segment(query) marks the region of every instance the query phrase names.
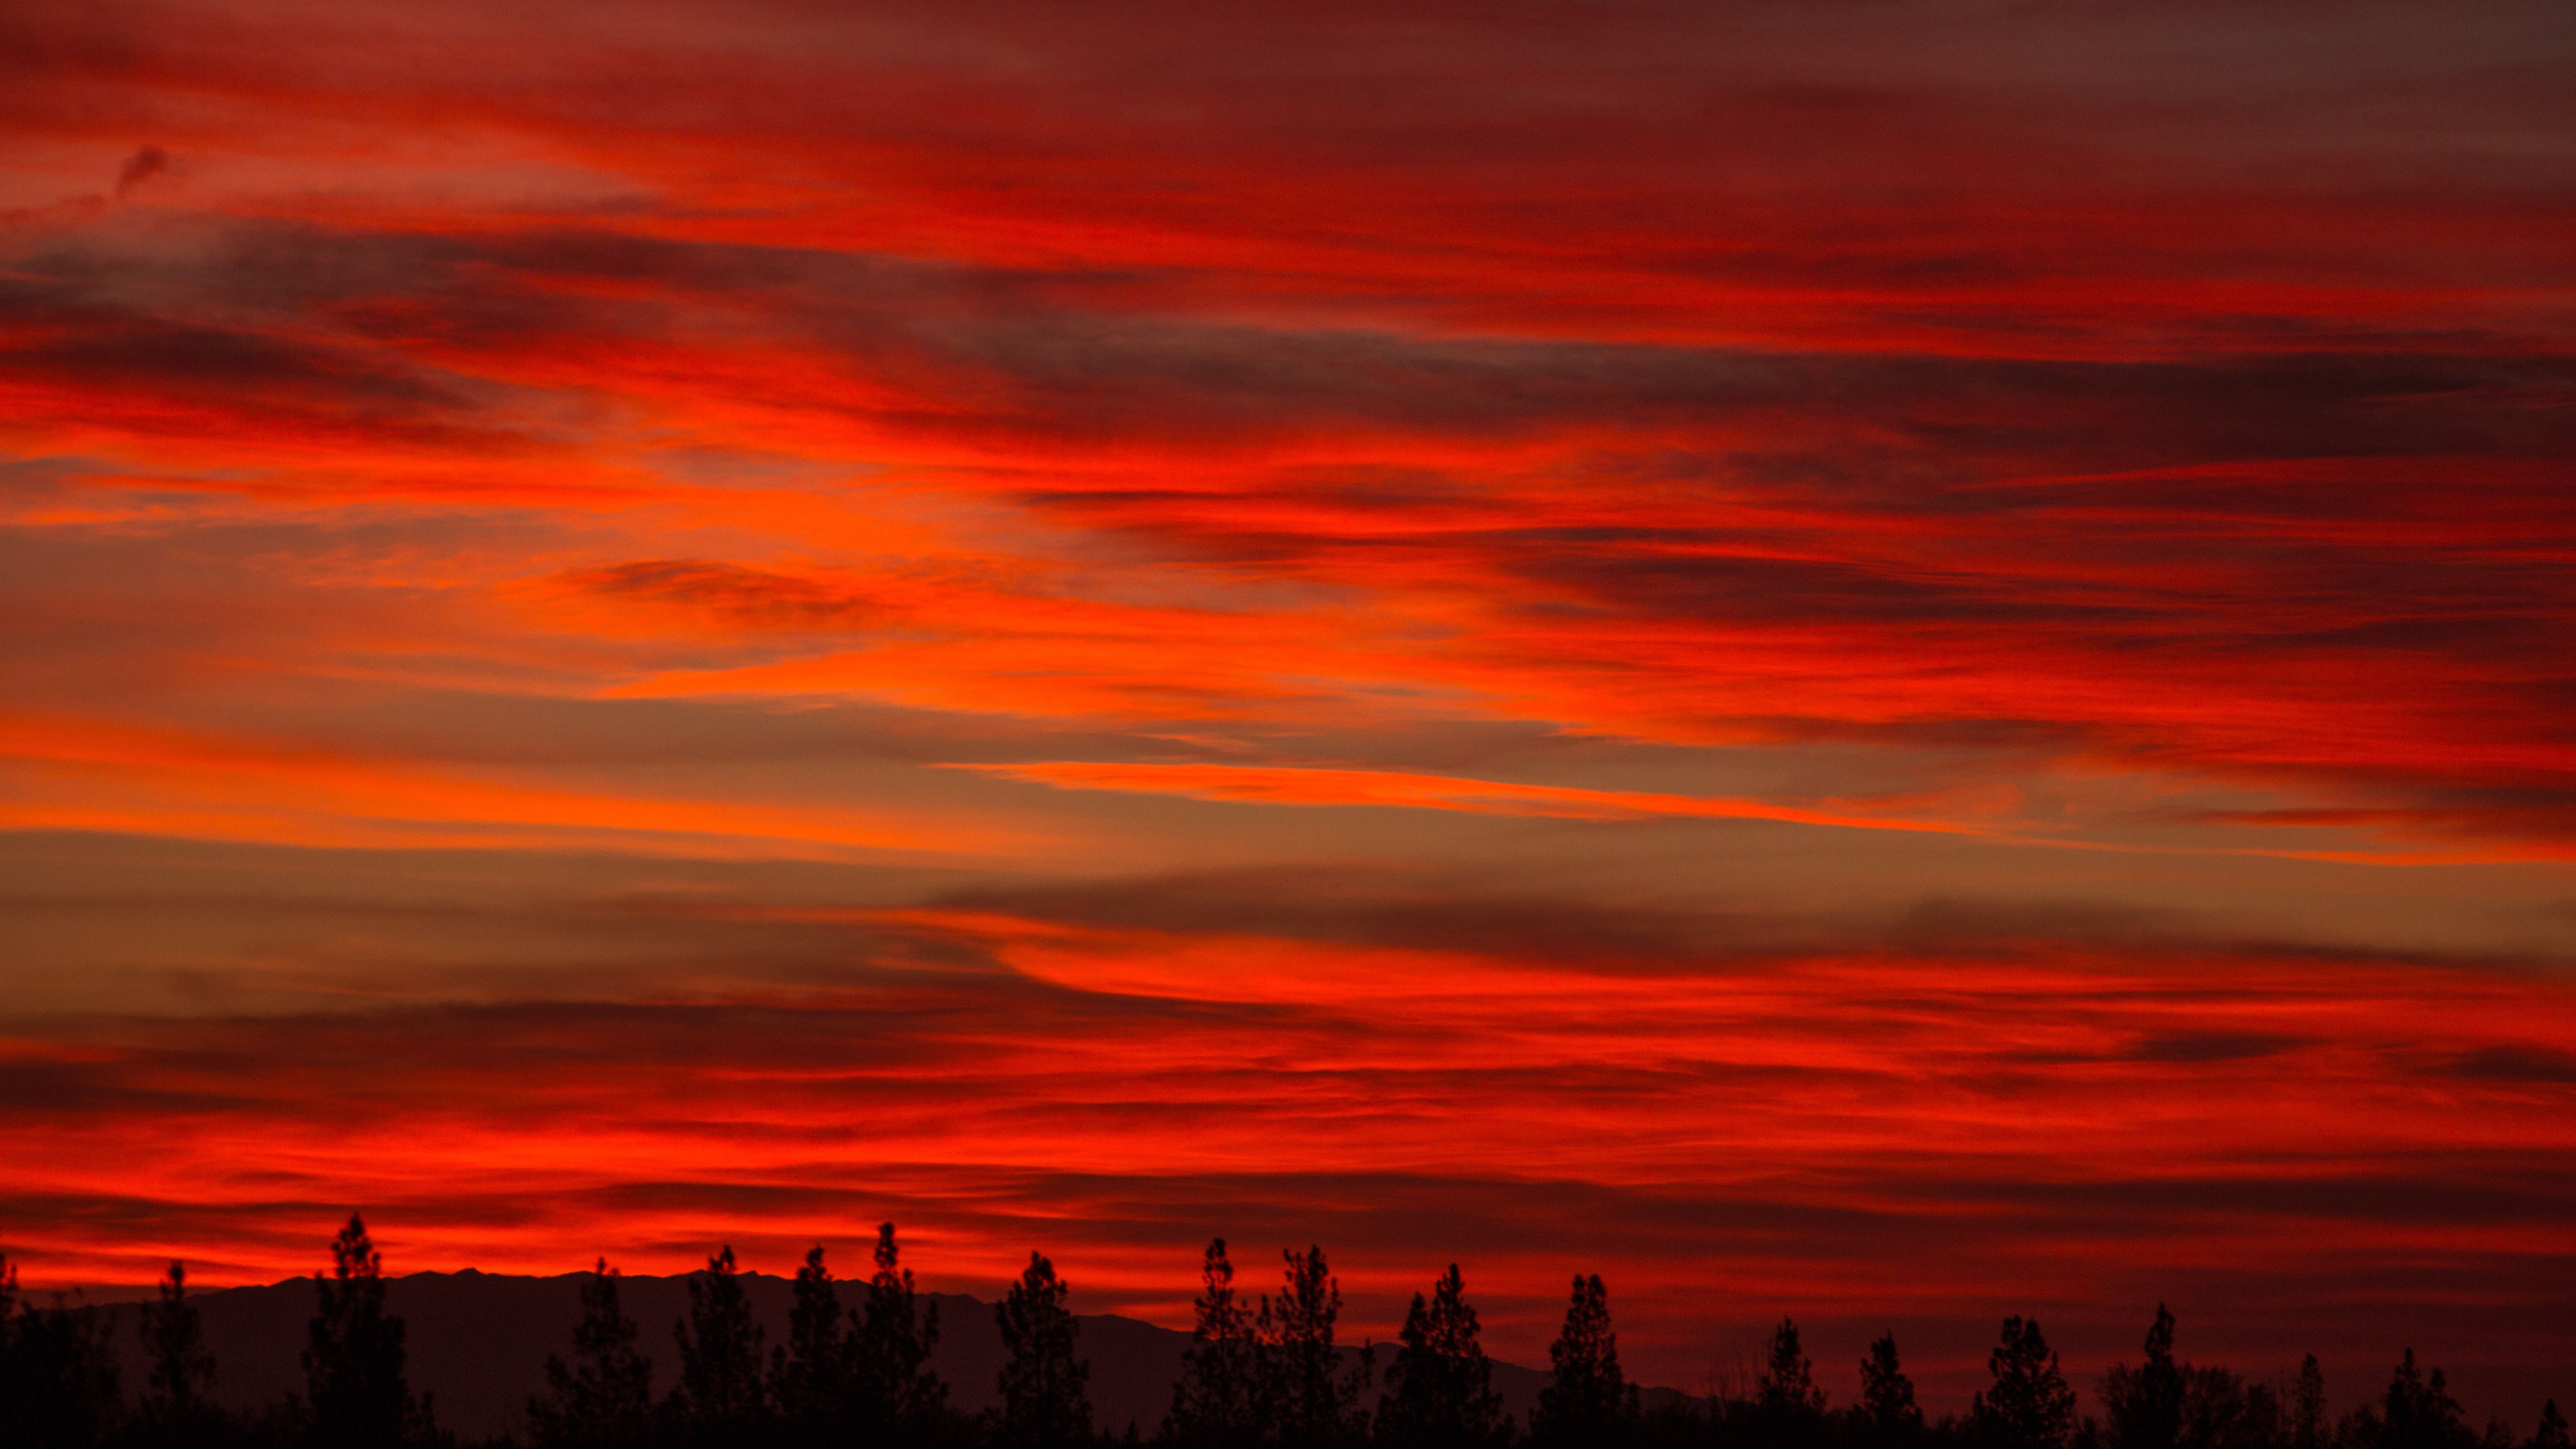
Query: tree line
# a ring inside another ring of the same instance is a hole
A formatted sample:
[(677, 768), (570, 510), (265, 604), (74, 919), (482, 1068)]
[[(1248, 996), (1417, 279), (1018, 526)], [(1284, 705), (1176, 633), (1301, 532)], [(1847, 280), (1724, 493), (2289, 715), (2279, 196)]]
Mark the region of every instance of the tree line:
[[(1412, 1302), (1381, 1374), (1377, 1344), (1351, 1350), (1335, 1340), (1342, 1296), (1320, 1247), (1287, 1251), (1278, 1293), (1240, 1294), (1224, 1239), (1206, 1249), (1190, 1345), (1156, 1442), (1174, 1449), (2571, 1449), (2567, 1420), (2550, 1401), (2527, 1439), (2501, 1420), (2472, 1430), (2438, 1367), (2424, 1372), (2408, 1349), (2377, 1397), (2334, 1416), (2315, 1355), (2277, 1385), (2175, 1358), (2174, 1317), (2159, 1304), (2140, 1362), (2115, 1365), (2095, 1385), (2099, 1414), (2085, 1414), (2036, 1320), (2009, 1316), (1988, 1359), (1989, 1380), (1965, 1414), (1926, 1418), (1891, 1334), (1858, 1361), (1856, 1399), (1832, 1408), (1792, 1320), (1777, 1326), (1762, 1373), (1751, 1385), (1646, 1409), (1621, 1368), (1602, 1278), (1577, 1274), (1536, 1409), (1525, 1425), (1506, 1414), (1456, 1265)], [(587, 1274), (569, 1352), (545, 1363), (547, 1392), (527, 1404), (528, 1449), (1088, 1449), (1111, 1441), (1095, 1428), (1068, 1285), (1039, 1253), (993, 1309), (1005, 1351), (993, 1409), (966, 1415), (929, 1364), (940, 1334), (937, 1305), (918, 1296), (889, 1222), (879, 1228), (871, 1277), (845, 1284), (815, 1246), (795, 1276), (786, 1343), (768, 1345), (727, 1246), (687, 1281), (688, 1310), (672, 1327), (676, 1372), (666, 1393), (606, 1261)], [(0, 1259), (0, 1449), (461, 1449), (407, 1382), (404, 1321), (388, 1312), (380, 1256), (355, 1213), (333, 1242), (302, 1353), (306, 1392), (248, 1413), (220, 1408), (211, 1394), (217, 1369), (177, 1262), (138, 1316), (147, 1384), (127, 1401), (106, 1317), (58, 1299), (48, 1308), (24, 1300), (13, 1267)]]

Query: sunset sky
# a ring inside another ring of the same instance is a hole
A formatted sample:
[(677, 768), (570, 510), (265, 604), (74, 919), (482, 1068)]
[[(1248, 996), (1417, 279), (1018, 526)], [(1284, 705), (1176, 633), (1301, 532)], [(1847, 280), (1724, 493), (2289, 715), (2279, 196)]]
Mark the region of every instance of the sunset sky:
[(819, 1238), (850, 1259), (892, 1217), (930, 1287), (987, 1294), (1037, 1247), (1075, 1283), (1075, 1306), (1185, 1325), (1200, 1246), (1223, 1232), (1258, 1287), (1286, 1245), (1324, 1244), (1367, 1337), (1456, 1259), (1498, 1356), (1542, 1364), (1574, 1270), (1602, 1272), (1632, 1373), (1697, 1389), (1793, 1313), (1838, 1401), (1866, 1339), (1893, 1327), (1935, 1411), (1963, 1407), (2004, 1312), (2036, 1313), (2084, 1384), (2171, 1302), (2185, 1355), (2268, 1377), (2317, 1350), (2339, 1407), (2378, 1387), (2405, 1346), (2446, 1367), (2479, 1420), (2576, 1398), (2576, 7), (2269, 3), (1083, 4), (29, 0), (0, 7), (0, 1241), (30, 1288), (145, 1284), (175, 1254), (210, 1286), (307, 1273), (349, 1208), (364, 1207), (394, 1270), (681, 1272), (724, 1241), (772, 1273)]

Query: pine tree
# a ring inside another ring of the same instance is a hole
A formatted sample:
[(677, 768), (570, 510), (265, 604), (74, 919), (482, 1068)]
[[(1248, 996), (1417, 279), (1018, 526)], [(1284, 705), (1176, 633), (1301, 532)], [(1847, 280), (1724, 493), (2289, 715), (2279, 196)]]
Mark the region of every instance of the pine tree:
[(919, 1443), (931, 1436), (947, 1408), (948, 1388), (927, 1365), (939, 1337), (937, 1304), (919, 1302), (910, 1270), (899, 1268), (894, 1223), (881, 1223), (863, 1318), (855, 1322), (853, 1389), (859, 1400), (854, 1419), (873, 1442)]
[(843, 1308), (821, 1245), (812, 1246), (794, 1280), (788, 1345), (774, 1351), (769, 1387), (780, 1421), (785, 1444), (819, 1446), (847, 1437), (855, 1404), (856, 1335), (845, 1333)]
[(1914, 1386), (1902, 1369), (1892, 1333), (1873, 1341), (1868, 1356), (1861, 1361), (1861, 1394), (1852, 1416), (1865, 1441), (1881, 1445), (1909, 1444), (1923, 1433), (1923, 1416), (1917, 1402)]
[(1202, 1290), (1196, 1301), (1192, 1345), (1183, 1355), (1183, 1370), (1164, 1429), (1164, 1437), (1179, 1444), (1217, 1448), (1252, 1444), (1259, 1436), (1256, 1347), (1251, 1314), (1241, 1305), (1232, 1286), (1233, 1270), (1223, 1238), (1212, 1239), (1203, 1259)]
[(1091, 1437), (1091, 1409), (1087, 1397), (1088, 1363), (1075, 1357), (1078, 1324), (1065, 1305), (1070, 1288), (1044, 1256), (1033, 1252), (1029, 1266), (995, 1310), (1007, 1357), (998, 1377), (1001, 1403), (998, 1425), (1000, 1442), (1011, 1449), (1062, 1449)]
[(14, 1269), (0, 1264), (0, 1442), (12, 1449), (94, 1449), (114, 1430), (121, 1410), (117, 1361), (105, 1318), (57, 1294), (51, 1307), (42, 1309), (20, 1302)]
[(1776, 1428), (1795, 1438), (1811, 1431), (1824, 1412), (1825, 1394), (1813, 1383), (1812, 1364), (1802, 1349), (1794, 1321), (1784, 1318), (1773, 1336), (1767, 1367), (1757, 1386), (1757, 1407), (1762, 1416)]
[(689, 1316), (675, 1326), (681, 1378), (665, 1408), (677, 1440), (700, 1449), (729, 1449), (761, 1442), (768, 1427), (768, 1405), (761, 1370), (765, 1332), (754, 1322), (730, 1244), (708, 1260), (706, 1272), (689, 1278)]
[(532, 1437), (537, 1449), (632, 1449), (645, 1443), (650, 1427), (652, 1365), (637, 1350), (640, 1328), (622, 1309), (618, 1274), (601, 1259), (580, 1289), (583, 1317), (575, 1329), (575, 1363), (568, 1366), (560, 1356), (549, 1355), (545, 1366), (552, 1399), (531, 1399), (528, 1411)]
[(1637, 1389), (1625, 1382), (1606, 1304), (1606, 1291), (1600, 1276), (1574, 1275), (1570, 1301), (1560, 1334), (1550, 1347), (1551, 1381), (1541, 1392), (1532, 1423), (1533, 1436), (1543, 1444), (1568, 1449), (1591, 1449), (1623, 1443), (1634, 1434), (1639, 1417)]
[(359, 1214), (354, 1213), (332, 1244), (333, 1267), (329, 1276), (315, 1275), (318, 1302), (303, 1357), (314, 1440), (323, 1449), (394, 1449), (417, 1429), (426, 1431), (427, 1407), (410, 1396), (405, 1378), (405, 1333), (403, 1321), (387, 1313), (381, 1261)]
[(1257, 1318), (1262, 1414), (1276, 1440), (1292, 1449), (1314, 1449), (1365, 1436), (1368, 1417), (1361, 1403), (1374, 1376), (1374, 1354), (1365, 1348), (1352, 1368), (1344, 1370), (1335, 1345), (1335, 1328), (1341, 1303), (1337, 1278), (1332, 1276), (1319, 1245), (1304, 1252), (1284, 1251), (1286, 1265), (1284, 1289), (1276, 1302), (1265, 1295)]
[(2144, 1343), (2145, 1361), (2139, 1368), (2123, 1363), (2105, 1372), (2098, 1391), (2105, 1407), (2110, 1449), (2174, 1449), (2183, 1418), (2184, 1377), (2173, 1356), (2175, 1319), (2161, 1302)]
[(2005, 1318), (1999, 1343), (1989, 1356), (1990, 1387), (1975, 1397), (1969, 1420), (1970, 1431), (1983, 1449), (2064, 1449), (2074, 1429), (2076, 1397), (2063, 1378), (2056, 1353), (2048, 1347), (2037, 1322), (2016, 1316)]
[(1500, 1397), (1491, 1388), (1491, 1363), (1481, 1347), (1478, 1317), (1463, 1295), (1463, 1278), (1454, 1262), (1436, 1283), (1429, 1302), (1416, 1293), (1401, 1334), (1401, 1345), (1390, 1366), (1377, 1417), (1377, 1433), (1382, 1441), (1409, 1446), (1473, 1446), (1498, 1442), (1503, 1432)]
[(2536, 1432), (2528, 1444), (2530, 1449), (2570, 1449), (2570, 1430), (2568, 1422), (2553, 1399), (2545, 1402)]
[(2316, 1356), (2310, 1352), (2304, 1356), (2300, 1370), (2292, 1389), (2288, 1428), (2288, 1449), (2326, 1449), (2333, 1437), (2321, 1367)]
[(2461, 1406), (2448, 1393), (2444, 1371), (2434, 1368), (2428, 1381), (2419, 1373), (2412, 1348), (2405, 1351), (2382, 1401), (2377, 1449), (2466, 1449), (2477, 1440), (2462, 1416)]
[(140, 1410), (151, 1437), (172, 1443), (209, 1437), (216, 1413), (208, 1398), (215, 1375), (215, 1362), (205, 1348), (197, 1308), (187, 1300), (185, 1264), (173, 1260), (159, 1286), (158, 1298), (142, 1306), (139, 1323), (149, 1367), (149, 1389)]

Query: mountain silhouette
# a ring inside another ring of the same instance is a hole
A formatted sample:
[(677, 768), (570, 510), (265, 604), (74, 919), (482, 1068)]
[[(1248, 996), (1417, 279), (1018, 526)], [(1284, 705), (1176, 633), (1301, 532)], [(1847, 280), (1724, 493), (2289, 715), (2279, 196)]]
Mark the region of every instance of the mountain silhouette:
[[(541, 1278), (467, 1271), (388, 1278), (388, 1309), (406, 1321), (410, 1387), (433, 1395), (439, 1424), (468, 1436), (524, 1431), (527, 1400), (544, 1393), (546, 1356), (570, 1352), (584, 1273)], [(310, 1278), (191, 1295), (219, 1369), (213, 1399), (229, 1408), (251, 1408), (304, 1390), (301, 1354), (316, 1298)], [(1189, 1334), (1120, 1315), (1079, 1315), (1079, 1353), (1092, 1363), (1089, 1393), (1100, 1427), (1121, 1435), (1130, 1424), (1150, 1438), (1168, 1411)], [(938, 1306), (941, 1336), (931, 1367), (951, 1386), (952, 1403), (972, 1413), (991, 1405), (1004, 1352), (991, 1305), (963, 1294), (922, 1294)], [(668, 1391), (677, 1368), (671, 1328), (685, 1312), (691, 1275), (627, 1276), (621, 1279), (624, 1307), (643, 1329), (642, 1349), (654, 1360), (656, 1394)], [(770, 1274), (744, 1273), (740, 1279), (771, 1344), (785, 1342), (793, 1282)], [(1495, 1361), (1492, 1381), (1507, 1410), (1525, 1423), (1549, 1377), (1546, 1371)], [(134, 1302), (104, 1305), (127, 1384), (141, 1383), (146, 1373)], [(1649, 1405), (1683, 1399), (1672, 1389), (1647, 1390)], [(845, 1302), (856, 1302), (864, 1282), (844, 1286)]]

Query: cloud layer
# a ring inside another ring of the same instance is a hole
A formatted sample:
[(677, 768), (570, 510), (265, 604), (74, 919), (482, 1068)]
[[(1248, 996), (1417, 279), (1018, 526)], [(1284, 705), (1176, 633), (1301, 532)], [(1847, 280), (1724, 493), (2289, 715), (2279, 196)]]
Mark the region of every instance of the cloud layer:
[(1094, 1300), (1171, 1319), (1199, 1239), (1327, 1241), (1379, 1320), (1437, 1263), (1460, 1257), (1509, 1353), (1536, 1356), (1565, 1273), (1599, 1267), (1649, 1372), (1690, 1385), (1787, 1311), (1844, 1357), (1890, 1321), (1923, 1344), (1936, 1397), (1965, 1395), (1993, 1317), (2036, 1309), (2085, 1356), (2124, 1351), (2158, 1297), (2258, 1373), (2324, 1349), (2352, 1395), (2410, 1340), (2498, 1413), (2566, 1383), (2576, 938), (2576, 301), (2567, 261), (2576, 34), (2558, 9), (2171, 5), (1514, 9), (809, 6), (675, 4), (642, 11), (147, 3), (14, 6), (0, 25), (0, 852), (5, 852), (0, 1244), (35, 1283), (135, 1283), (183, 1252), (214, 1282), (296, 1272), (344, 1204), (368, 1204), (409, 1266), (563, 1269), (602, 1249), (660, 1271), (727, 1237), (771, 1258), (897, 1215), (943, 1286), (982, 1287), (1040, 1242)]

